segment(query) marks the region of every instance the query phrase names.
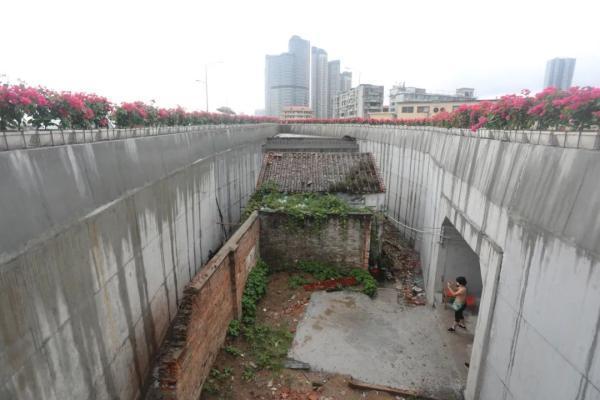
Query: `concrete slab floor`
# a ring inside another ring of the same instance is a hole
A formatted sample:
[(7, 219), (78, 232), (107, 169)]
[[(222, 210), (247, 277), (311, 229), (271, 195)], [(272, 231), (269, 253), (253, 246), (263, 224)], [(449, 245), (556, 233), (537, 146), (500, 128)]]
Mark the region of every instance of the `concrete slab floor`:
[(467, 330), (454, 333), (446, 331), (453, 319), (453, 312), (449, 309), (435, 309), (429, 306), (405, 306), (398, 299), (398, 292), (392, 288), (380, 288), (376, 299), (371, 299), (363, 294), (354, 292), (315, 292), (298, 327), (289, 357), (309, 364), (313, 370), (344, 374), (369, 383), (423, 390), (426, 394), (442, 399), (461, 399), (469, 369), (463, 364), (469, 360), (476, 317), (466, 316)]

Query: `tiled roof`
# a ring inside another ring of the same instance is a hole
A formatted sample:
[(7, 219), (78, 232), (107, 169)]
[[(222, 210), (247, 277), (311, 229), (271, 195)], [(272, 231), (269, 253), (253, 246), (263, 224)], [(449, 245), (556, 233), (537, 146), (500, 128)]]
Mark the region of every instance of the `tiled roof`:
[(262, 146), (265, 152), (349, 152), (353, 152), (357, 153), (359, 150), (359, 146), (355, 139), (329, 138), (296, 137), (292, 138), (284, 137), (275, 137), (273, 138), (268, 138), (266, 143)]
[(261, 171), (258, 182), (258, 186), (271, 181), (276, 184), (280, 191), (289, 193), (320, 192), (364, 194), (386, 192), (380, 177), (372, 153), (358, 153), (290, 152), (267, 152), (264, 157)]

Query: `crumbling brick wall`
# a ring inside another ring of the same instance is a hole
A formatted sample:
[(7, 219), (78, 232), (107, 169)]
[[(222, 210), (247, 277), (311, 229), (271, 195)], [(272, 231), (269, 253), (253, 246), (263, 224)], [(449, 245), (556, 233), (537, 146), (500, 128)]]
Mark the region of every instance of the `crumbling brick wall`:
[(317, 223), (307, 220), (304, 225), (291, 222), (286, 214), (274, 212), (260, 211), (259, 216), (261, 225), (260, 234), (260, 253), (266, 263), (275, 268), (283, 268), (294, 265), (301, 260), (309, 260), (320, 261), (335, 265), (351, 267), (368, 268), (372, 215), (368, 213), (362, 213), (350, 214), (344, 217), (332, 216), (324, 222)]
[(164, 399), (195, 399), (199, 398), (203, 384), (217, 355), (220, 348), (224, 342), (229, 322), (241, 315), (241, 297), (249, 273), (259, 258), (259, 220), (255, 211), (248, 219), (186, 287), (176, 317), (162, 346), (158, 369), (159, 396)]

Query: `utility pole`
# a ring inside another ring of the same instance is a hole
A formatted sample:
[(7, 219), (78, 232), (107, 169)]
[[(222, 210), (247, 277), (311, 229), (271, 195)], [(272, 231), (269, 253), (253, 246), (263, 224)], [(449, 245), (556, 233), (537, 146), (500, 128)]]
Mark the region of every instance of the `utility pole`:
[(205, 87), (206, 105), (206, 111), (208, 114), (209, 110), (209, 106), (208, 89), (208, 64), (205, 64)]
[(204, 64), (205, 74), (205, 78), (206, 79), (202, 80), (197, 79), (196, 82), (203, 83), (204, 83), (205, 87), (205, 106), (206, 112), (209, 112), (209, 104), (208, 83), (208, 69), (209, 65), (221, 64), (224, 62), (220, 61), (216, 62), (208, 63)]

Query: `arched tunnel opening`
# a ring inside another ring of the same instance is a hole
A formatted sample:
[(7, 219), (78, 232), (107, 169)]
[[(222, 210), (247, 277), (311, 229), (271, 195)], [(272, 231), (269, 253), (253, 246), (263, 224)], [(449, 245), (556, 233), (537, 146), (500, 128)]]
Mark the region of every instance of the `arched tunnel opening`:
[[(439, 246), (434, 293), (434, 304), (443, 306), (438, 308), (443, 310), (442, 319), (451, 327), (457, 316), (452, 305), (455, 299), (451, 292), (457, 289), (456, 283), (459, 276), (465, 278), (467, 291), (466, 302), (466, 309), (462, 312), (466, 329), (459, 326), (455, 327), (458, 338), (458, 346), (464, 346), (463, 351), (458, 353), (459, 357), (463, 357), (466, 368), (470, 366), (470, 360), (479, 310), (479, 303), (481, 298), (483, 287), (480, 262), (479, 257), (473, 250), (449, 219), (445, 218), (442, 227)], [(466, 374), (462, 374), (461, 379), (466, 386)]]
[(442, 234), (440, 240), (440, 247), (438, 255), (438, 263), (436, 284), (435, 291), (435, 297), (436, 303), (444, 299), (445, 295), (444, 290), (446, 286), (447, 282), (455, 282), (456, 278), (460, 276), (465, 277), (467, 281), (469, 314), (473, 317), (475, 323), (478, 310), (478, 306), (483, 287), (479, 259), (478, 255), (474, 252), (459, 232), (450, 221), (446, 218), (442, 225)]

